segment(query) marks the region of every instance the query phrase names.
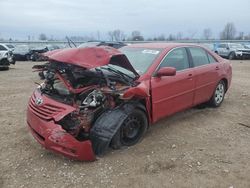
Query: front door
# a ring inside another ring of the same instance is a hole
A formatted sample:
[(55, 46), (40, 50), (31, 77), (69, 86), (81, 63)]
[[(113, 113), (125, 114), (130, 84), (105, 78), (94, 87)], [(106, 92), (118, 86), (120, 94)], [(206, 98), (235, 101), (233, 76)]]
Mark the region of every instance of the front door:
[(162, 67), (175, 67), (177, 72), (175, 76), (164, 76), (160, 77), (154, 76), (151, 79), (151, 86), (152, 104), (153, 120), (154, 122), (163, 117), (170, 115), (174, 113), (192, 106), (193, 102), (194, 94), (194, 72), (190, 65), (186, 49), (184, 48), (177, 48), (168, 53), (168, 54), (163, 60), (158, 69), (158, 70)]

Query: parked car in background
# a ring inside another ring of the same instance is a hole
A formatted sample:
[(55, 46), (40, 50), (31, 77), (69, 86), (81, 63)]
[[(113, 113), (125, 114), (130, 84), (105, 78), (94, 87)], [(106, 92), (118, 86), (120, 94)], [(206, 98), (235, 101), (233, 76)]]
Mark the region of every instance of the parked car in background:
[(247, 44), (243, 44), (246, 49), (250, 49), (250, 44), (248, 42)]
[(214, 52), (216, 51), (216, 47), (214, 43), (202, 43), (204, 44), (200, 44), (203, 46)]
[(15, 60), (18, 61), (25, 61), (30, 59), (30, 47), (27, 45), (17, 45), (13, 51), (14, 57)]
[(49, 52), (47, 51), (52, 51), (58, 49), (60, 49), (60, 47), (56, 45), (45, 45), (47, 46), (42, 46), (34, 48), (33, 47), (30, 51), (30, 59), (28, 60), (35, 61), (43, 61), (44, 59), (42, 55), (42, 53)]
[(95, 155), (100, 155), (106, 152), (109, 147), (116, 149), (126, 146), (132, 146), (141, 140), (150, 125), (165, 117), (194, 106), (204, 103), (208, 103), (214, 107), (218, 107), (222, 104), (225, 94), (230, 86), (232, 75), (232, 69), (230, 63), (209, 50), (197, 45), (169, 43), (145, 43), (143, 44), (134, 44), (117, 49), (105, 46), (65, 49), (48, 55), (49, 63), (36, 68), (40, 71), (46, 71), (45, 80), (33, 93), (28, 104), (27, 115), (27, 121), (30, 131), (36, 140), (46, 148), (74, 159), (91, 161), (95, 160)]
[(101, 46), (108, 46), (118, 49), (124, 46), (126, 46), (126, 44), (121, 42), (109, 41), (89, 41), (87, 42), (82, 44), (77, 47), (80, 48), (88, 47)]
[(229, 60), (235, 59), (239, 59), (250, 58), (250, 49), (245, 48), (242, 44), (238, 43), (219, 43), (215, 52), (219, 55), (226, 58), (231, 59)]
[(9, 49), (13, 51), (15, 47), (14, 45), (10, 44), (5, 44)]
[(13, 57), (12, 49), (10, 48), (5, 44), (0, 44), (0, 69), (8, 69), (10, 65), (11, 64), (15, 64), (14, 55)]

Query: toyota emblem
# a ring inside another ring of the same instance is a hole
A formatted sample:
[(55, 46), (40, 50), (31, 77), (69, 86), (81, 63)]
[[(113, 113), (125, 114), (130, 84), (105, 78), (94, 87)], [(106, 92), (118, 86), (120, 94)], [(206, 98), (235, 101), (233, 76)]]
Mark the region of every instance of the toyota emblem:
[(43, 99), (41, 98), (36, 98), (35, 103), (37, 104), (35, 105), (39, 105), (38, 106), (43, 104)]

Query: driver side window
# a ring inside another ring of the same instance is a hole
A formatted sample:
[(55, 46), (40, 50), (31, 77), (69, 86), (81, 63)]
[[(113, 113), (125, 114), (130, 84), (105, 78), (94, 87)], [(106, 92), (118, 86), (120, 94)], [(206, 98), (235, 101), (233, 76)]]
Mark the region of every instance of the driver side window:
[(173, 50), (163, 59), (162, 63), (161, 63), (159, 68), (166, 67), (172, 67), (176, 68), (176, 72), (177, 71), (183, 70), (189, 68), (189, 63), (187, 53), (185, 48), (178, 48)]

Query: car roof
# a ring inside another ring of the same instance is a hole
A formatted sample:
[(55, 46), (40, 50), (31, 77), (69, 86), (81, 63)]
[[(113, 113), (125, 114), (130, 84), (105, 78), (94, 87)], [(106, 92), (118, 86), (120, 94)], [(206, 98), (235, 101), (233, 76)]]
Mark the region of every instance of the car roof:
[(199, 47), (203, 47), (201, 46), (196, 44), (188, 43), (153, 43), (149, 42), (151, 43), (138, 43), (129, 45), (128, 47), (143, 48), (149, 48), (162, 49), (166, 49), (180, 47), (190, 46)]

